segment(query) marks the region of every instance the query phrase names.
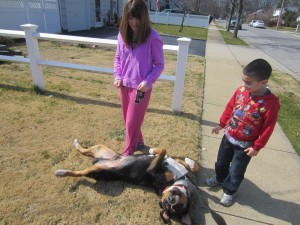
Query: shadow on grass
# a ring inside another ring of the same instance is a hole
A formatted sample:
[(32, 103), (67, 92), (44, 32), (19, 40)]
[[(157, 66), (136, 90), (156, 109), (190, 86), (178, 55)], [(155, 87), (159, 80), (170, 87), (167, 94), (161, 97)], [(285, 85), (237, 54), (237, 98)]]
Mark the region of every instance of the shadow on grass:
[(110, 181), (100, 180), (96, 180), (96, 182), (92, 182), (89, 180), (84, 178), (79, 180), (78, 180), (76, 184), (72, 185), (69, 189), (70, 192), (73, 192), (77, 190), (80, 186), (84, 186), (89, 187), (93, 189), (98, 193), (104, 195), (112, 196), (113, 197), (120, 196), (123, 191), (127, 188), (134, 189), (140, 189), (144, 191), (145, 192), (155, 192), (152, 189), (144, 186), (140, 186), (128, 183), (129, 182), (121, 181), (114, 181), (108, 180)]
[[(55, 98), (59, 98), (65, 100), (76, 102), (78, 104), (83, 104), (85, 105), (90, 104), (114, 108), (120, 108), (121, 110), (121, 105), (118, 103), (108, 102), (106, 101), (96, 100), (85, 98), (77, 97), (60, 93), (48, 91), (45, 91), (40, 94), (47, 96), (54, 96)], [(185, 118), (196, 121), (200, 121), (200, 116), (189, 113), (186, 113), (182, 112), (179, 114), (174, 113), (170, 110), (166, 110), (153, 108), (149, 107), (147, 111), (153, 113), (167, 115)], [(33, 89), (15, 86), (4, 84), (0, 84), (0, 88), (22, 92), (31, 92), (35, 91)]]

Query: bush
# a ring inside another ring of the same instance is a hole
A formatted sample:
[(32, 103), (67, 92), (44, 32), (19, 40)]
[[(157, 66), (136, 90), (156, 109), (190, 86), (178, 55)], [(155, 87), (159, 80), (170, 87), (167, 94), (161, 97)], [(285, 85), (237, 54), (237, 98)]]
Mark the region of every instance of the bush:
[(277, 24), (277, 22), (273, 20), (269, 20), (271, 21), (268, 21), (268, 26), (271, 27), (278, 25)]
[(297, 26), (297, 21), (291, 21), (290, 23), (290, 27), (296, 28)]

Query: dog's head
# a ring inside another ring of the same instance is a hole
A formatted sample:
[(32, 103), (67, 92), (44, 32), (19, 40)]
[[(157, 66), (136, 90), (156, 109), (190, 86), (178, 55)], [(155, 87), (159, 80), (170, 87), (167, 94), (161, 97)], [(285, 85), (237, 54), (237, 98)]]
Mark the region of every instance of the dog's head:
[(179, 184), (175, 184), (173, 185), (165, 188), (162, 193), (162, 198), (160, 204), (160, 205), (162, 209), (160, 213), (161, 218), (163, 219), (164, 223), (169, 223), (171, 218), (174, 218), (181, 219), (184, 224), (191, 224), (191, 218), (189, 214), (190, 204), (190, 199), (188, 191), (188, 186), (186, 185)]

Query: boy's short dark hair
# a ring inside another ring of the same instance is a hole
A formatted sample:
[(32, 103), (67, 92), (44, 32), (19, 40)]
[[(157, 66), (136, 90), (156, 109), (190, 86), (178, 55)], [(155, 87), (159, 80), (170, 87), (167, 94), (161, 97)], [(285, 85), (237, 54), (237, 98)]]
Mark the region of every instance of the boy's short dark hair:
[(271, 66), (266, 60), (262, 59), (255, 59), (246, 66), (243, 70), (243, 74), (249, 76), (253, 77), (259, 81), (266, 80), (268, 80), (271, 75), (272, 71), (272, 67)]

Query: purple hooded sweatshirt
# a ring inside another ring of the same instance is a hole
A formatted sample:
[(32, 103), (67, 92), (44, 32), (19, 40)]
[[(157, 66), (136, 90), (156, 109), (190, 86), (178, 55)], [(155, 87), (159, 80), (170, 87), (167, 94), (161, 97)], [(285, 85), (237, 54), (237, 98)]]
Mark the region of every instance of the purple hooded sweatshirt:
[(164, 62), (163, 43), (158, 33), (152, 28), (149, 38), (143, 43), (137, 46), (133, 49), (125, 44), (120, 33), (118, 35), (118, 43), (115, 57), (114, 62), (114, 74), (115, 80), (121, 80), (121, 84), (124, 86), (136, 89), (141, 82), (145, 81), (148, 87), (152, 89), (152, 84), (158, 79), (162, 72), (164, 68)]

